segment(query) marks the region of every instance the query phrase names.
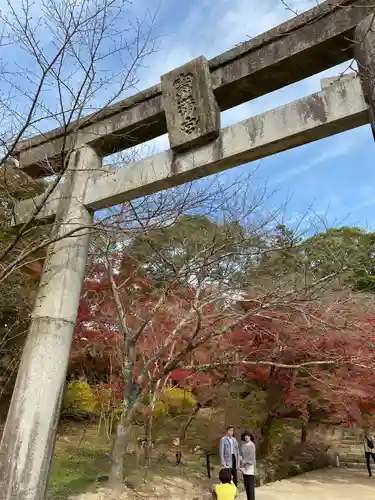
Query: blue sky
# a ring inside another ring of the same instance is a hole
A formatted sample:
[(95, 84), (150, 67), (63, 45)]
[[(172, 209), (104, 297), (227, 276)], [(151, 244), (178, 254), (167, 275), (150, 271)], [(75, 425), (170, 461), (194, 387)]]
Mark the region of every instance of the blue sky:
[[(237, 174), (249, 172), (253, 167), (258, 166), (254, 183), (261, 188), (266, 184), (276, 192), (268, 203), (270, 210), (285, 204), (284, 222), (294, 223), (309, 210), (326, 221), (327, 225), (355, 225), (375, 229), (375, 194), (372, 186), (374, 145), (370, 127), (366, 126), (352, 131), (267, 158), (256, 164), (239, 167), (226, 174), (230, 180)], [(160, 75), (202, 54), (209, 59), (256, 35), (273, 27), (293, 16), (281, 0), (136, 0), (127, 6), (125, 12), (133, 22), (149, 11), (152, 15), (157, 12), (154, 33), (158, 40), (158, 51), (149, 57), (139, 71), (139, 83), (127, 93), (132, 93), (159, 82)], [(320, 80), (323, 76), (339, 74), (348, 67), (346, 63), (338, 67), (222, 113), (222, 125), (225, 126), (320, 90)], [(19, 68), (19, 83), (24, 75), (20, 68), (29, 68), (24, 54), (10, 46), (7, 64)], [(287, 0), (292, 10), (301, 12), (316, 5), (316, 0)], [(47, 30), (43, 28), (41, 38), (46, 51), (52, 50)], [(168, 140), (165, 136), (154, 141), (154, 148), (168, 149)], [(33, 7), (36, 20), (41, 2), (49, 0), (35, 0)], [(110, 64), (113, 69), (125, 63), (112, 57)], [(53, 102), (55, 95), (51, 87), (44, 98)], [(7, 0), (0, 0), (0, 9), (6, 10)], [(22, 108), (22, 96), (18, 95), (20, 108)], [(21, 5), (21, 2), (12, 0), (12, 5)]]
[[(286, 203), (285, 220), (293, 223), (303, 217), (308, 209), (330, 225), (357, 225), (367, 228), (375, 228), (375, 195), (372, 186), (375, 147), (370, 127), (366, 126), (264, 159), (257, 169), (256, 178), (260, 185), (267, 183), (270, 189), (276, 189), (276, 194), (272, 196), (272, 204), (276, 206)], [(148, 86), (157, 82), (159, 75), (200, 55), (210, 58), (253, 36), (267, 30), (294, 16), (279, 0), (218, 0), (214, 1), (194, 0), (179, 2), (172, 0), (163, 0), (160, 5), (157, 28), (161, 35), (159, 52), (149, 62), (150, 66), (143, 71), (141, 85)], [(221, 122), (225, 126), (320, 90), (320, 80), (323, 76), (340, 74), (349, 65), (346, 63), (320, 74), (223, 113)], [(302, 12), (316, 4), (316, 0), (294, 0), (288, 3), (293, 9)], [(248, 171), (250, 166), (246, 165), (233, 170), (230, 175)], [(166, 148), (168, 143), (166, 138), (157, 141), (158, 148)]]

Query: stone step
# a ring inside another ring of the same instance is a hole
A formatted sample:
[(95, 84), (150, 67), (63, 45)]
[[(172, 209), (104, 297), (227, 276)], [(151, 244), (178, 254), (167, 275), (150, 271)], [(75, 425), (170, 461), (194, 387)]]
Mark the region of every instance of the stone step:
[(340, 459), (340, 468), (355, 469), (366, 469), (366, 464), (363, 462), (354, 462), (342, 463)]
[(346, 463), (357, 462), (364, 462), (365, 458), (363, 455), (349, 456), (349, 457), (347, 456), (339, 455), (339, 458), (340, 462)]
[(341, 450), (339, 450), (338, 453), (340, 457), (356, 458), (359, 457), (364, 458), (364, 450), (359, 450), (355, 452), (348, 453)]
[(365, 451), (364, 450), (363, 448), (359, 448), (348, 450), (344, 450), (346, 449), (342, 448), (337, 451), (342, 455), (363, 455)]
[[(352, 435), (348, 435), (344, 436), (339, 440), (344, 441), (355, 441), (362, 440), (363, 438), (363, 434), (354, 435), (356, 434)], [(368, 435), (375, 435), (375, 430), (368, 432)]]
[(363, 450), (359, 450), (356, 452), (350, 452), (352, 453), (340, 451), (338, 454), (339, 454), (339, 456), (350, 458), (362, 457), (364, 456), (364, 452)]
[(349, 444), (341, 443), (337, 443), (337, 447), (338, 446), (344, 450), (356, 450), (363, 449), (363, 443), (353, 443)]
[(361, 439), (341, 439), (343, 440), (339, 440), (340, 444), (349, 445), (355, 445), (359, 443), (361, 443), (364, 441)]

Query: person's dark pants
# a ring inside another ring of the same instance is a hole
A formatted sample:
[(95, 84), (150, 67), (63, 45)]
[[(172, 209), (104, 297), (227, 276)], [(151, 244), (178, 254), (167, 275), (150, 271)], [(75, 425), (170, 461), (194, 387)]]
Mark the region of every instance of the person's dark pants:
[(237, 466), (236, 457), (233, 453), (232, 456), (232, 466), (230, 470), (232, 476), (233, 482), (236, 486), (238, 486), (237, 471)]
[(375, 464), (375, 451), (374, 453), (370, 452), (365, 452), (366, 462), (368, 472), (370, 477), (372, 476), (371, 466), (370, 464), (371, 456)]
[(247, 474), (243, 474), (244, 485), (247, 497), (247, 500), (255, 500), (255, 476), (253, 475)]

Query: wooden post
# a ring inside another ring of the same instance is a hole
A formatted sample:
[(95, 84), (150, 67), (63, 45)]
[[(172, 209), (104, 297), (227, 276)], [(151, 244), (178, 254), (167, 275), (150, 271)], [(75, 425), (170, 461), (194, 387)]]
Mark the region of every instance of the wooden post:
[(206, 450), (205, 449), (206, 466), (207, 476), (210, 480), (211, 478), (211, 462), (210, 460), (211, 456), (213, 453)]
[(208, 452), (206, 452), (206, 463), (207, 477), (210, 478), (211, 478), (210, 461), (210, 456)]
[[(91, 171), (101, 168), (101, 160), (91, 147), (82, 147), (72, 153), (63, 184), (64, 188), (57, 213), (53, 235), (61, 239), (50, 245), (44, 268), (20, 365), (11, 403), (0, 446), (0, 500), (42, 500), (45, 494), (52, 457), (67, 367), (87, 258), (90, 228), (93, 215), (82, 205)], [(84, 228), (70, 236), (66, 236), (79, 227)]]
[(354, 42), (355, 43), (354, 50), (355, 56), (357, 61), (364, 95), (369, 111), (370, 122), (372, 129), (374, 138), (375, 140), (375, 12), (366, 17), (355, 29)]

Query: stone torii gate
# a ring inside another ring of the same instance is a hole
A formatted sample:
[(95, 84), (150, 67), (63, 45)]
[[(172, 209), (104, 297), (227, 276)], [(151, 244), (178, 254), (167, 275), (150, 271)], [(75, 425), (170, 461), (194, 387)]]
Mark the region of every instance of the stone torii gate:
[[(64, 239), (73, 229), (90, 227), (94, 211), (175, 186), (278, 152), (369, 123), (375, 132), (375, 8), (373, 0), (330, 0), (279, 26), (209, 61), (202, 56), (161, 77), (161, 83), (73, 124), (68, 137), (65, 130), (58, 129), (22, 142), (16, 147), (20, 168), (33, 177), (48, 175), (46, 158), (50, 165), (61, 157), (62, 149), (73, 151), (62, 182), (39, 212), (37, 218), (55, 217), (54, 231), (58, 238), (49, 248), (0, 448), (0, 500), (42, 500), (45, 493), (53, 451), (62, 395), (88, 251), (89, 234), (84, 228)], [(322, 91), (220, 130), (220, 112), (317, 73), (353, 57), (357, 59), (361, 79), (354, 75), (322, 80)], [(169, 134), (171, 149), (98, 177), (103, 157), (165, 133)], [(15, 210), (15, 224), (20, 224), (29, 219), (42, 197), (19, 202)]]

